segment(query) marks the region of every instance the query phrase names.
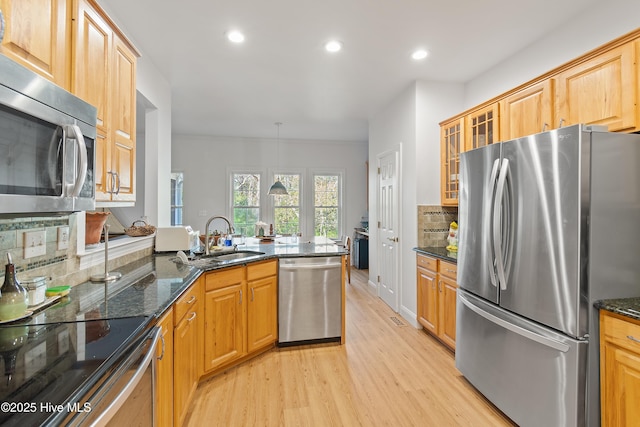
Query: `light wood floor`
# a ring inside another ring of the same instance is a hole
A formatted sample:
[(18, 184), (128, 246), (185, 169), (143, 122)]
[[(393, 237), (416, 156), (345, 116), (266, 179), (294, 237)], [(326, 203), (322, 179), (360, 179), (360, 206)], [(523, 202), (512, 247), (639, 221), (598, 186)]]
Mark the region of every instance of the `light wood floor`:
[(347, 286), (346, 329), (346, 345), (326, 344), (313, 346), (278, 348), (217, 376), (200, 383), (185, 423), (189, 426), (466, 426), (510, 426), (515, 425), (496, 409), (464, 379), (454, 366), (454, 355), (436, 340), (421, 330), (415, 329), (368, 290), (366, 270), (352, 269), (352, 283)]

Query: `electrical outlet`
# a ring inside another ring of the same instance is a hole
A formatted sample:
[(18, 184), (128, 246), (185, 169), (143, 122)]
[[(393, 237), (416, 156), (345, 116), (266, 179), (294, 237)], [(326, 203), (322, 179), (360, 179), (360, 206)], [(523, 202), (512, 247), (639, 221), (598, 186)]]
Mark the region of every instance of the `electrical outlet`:
[(38, 231), (30, 231), (24, 233), (24, 259), (35, 257), (41, 255), (46, 255), (46, 230), (40, 230)]
[(63, 250), (68, 249), (69, 245), (69, 227), (67, 226), (57, 227), (57, 250)]

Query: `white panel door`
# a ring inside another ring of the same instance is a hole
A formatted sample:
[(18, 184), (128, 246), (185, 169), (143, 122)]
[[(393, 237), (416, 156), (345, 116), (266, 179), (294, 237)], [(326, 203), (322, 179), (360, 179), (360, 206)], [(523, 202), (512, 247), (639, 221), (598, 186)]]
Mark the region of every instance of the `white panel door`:
[(394, 311), (398, 312), (398, 249), (399, 233), (398, 229), (399, 221), (398, 167), (399, 163), (399, 151), (392, 151), (378, 157), (379, 172), (378, 177), (379, 194), (378, 215), (378, 263), (379, 269), (378, 296), (389, 305)]

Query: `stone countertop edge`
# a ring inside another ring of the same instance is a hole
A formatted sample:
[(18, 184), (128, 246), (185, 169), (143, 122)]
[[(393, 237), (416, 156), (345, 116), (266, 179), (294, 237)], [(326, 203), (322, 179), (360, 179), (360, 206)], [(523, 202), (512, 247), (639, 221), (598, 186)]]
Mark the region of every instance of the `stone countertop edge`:
[(415, 252), (434, 257), (441, 259), (445, 261), (457, 264), (457, 258), (452, 257), (449, 251), (446, 250), (446, 248), (438, 247), (417, 247), (413, 248)]
[(604, 310), (624, 316), (635, 320), (640, 321), (640, 297), (629, 297), (631, 298), (610, 299), (595, 301), (594, 306), (600, 310)]

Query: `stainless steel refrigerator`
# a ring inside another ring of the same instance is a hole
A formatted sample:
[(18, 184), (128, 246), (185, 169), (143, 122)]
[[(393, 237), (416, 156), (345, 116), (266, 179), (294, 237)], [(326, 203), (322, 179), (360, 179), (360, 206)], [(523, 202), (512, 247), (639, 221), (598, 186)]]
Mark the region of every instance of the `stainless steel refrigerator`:
[(460, 170), (458, 282), (460, 287), (457, 298), (456, 367), (473, 385), (509, 417), (521, 426), (600, 426), (599, 399), (599, 343), (598, 312), (592, 305), (598, 299), (640, 296), (640, 135), (611, 133), (583, 125), (576, 125), (480, 148), (461, 154)]

